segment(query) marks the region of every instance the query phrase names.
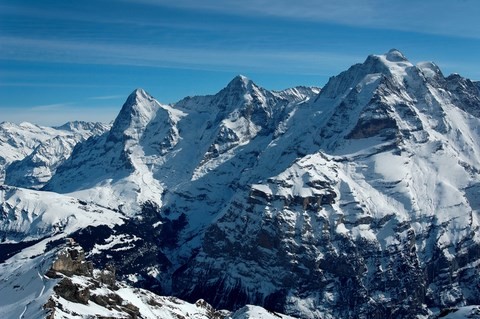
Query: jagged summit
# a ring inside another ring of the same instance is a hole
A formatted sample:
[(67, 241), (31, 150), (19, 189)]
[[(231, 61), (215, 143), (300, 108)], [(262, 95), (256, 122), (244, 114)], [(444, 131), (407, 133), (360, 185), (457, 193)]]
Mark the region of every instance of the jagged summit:
[(244, 97), (254, 91), (260, 89), (253, 81), (242, 75), (237, 75), (221, 90), (217, 93), (213, 95), (199, 96), (189, 96), (175, 103), (175, 107), (181, 109), (192, 110), (202, 112), (212, 112), (225, 111), (226, 109), (231, 110), (238, 106), (238, 101), (244, 101)]
[(365, 65), (371, 68), (366, 70), (370, 73), (381, 73), (388, 76), (398, 77), (400, 75), (405, 73), (407, 69), (413, 67), (413, 64), (399, 51), (395, 49), (391, 49), (391, 50), (384, 54), (378, 55), (370, 55), (364, 63)]
[(70, 121), (60, 126), (54, 127), (54, 129), (66, 131), (74, 133), (89, 131), (93, 132), (96, 134), (102, 133), (107, 130), (110, 126), (107, 124), (99, 122), (74, 121)]
[(243, 107), (247, 103), (251, 101), (260, 101), (264, 100), (266, 95), (269, 95), (270, 92), (256, 85), (253, 81), (242, 75), (237, 75), (221, 90), (216, 95), (200, 96), (186, 98), (176, 103), (175, 107), (203, 112), (208, 111), (208, 112), (221, 113), (220, 117), (226, 116), (228, 114)]
[(356, 64), (345, 71), (336, 76), (332, 77), (322, 90), (321, 96), (329, 98), (335, 98), (342, 97), (349, 93), (351, 89), (356, 87), (360, 82), (364, 80), (369, 83), (372, 83), (373, 79), (378, 79), (383, 76), (388, 78), (399, 85), (403, 85), (403, 81), (406, 77), (410, 69), (415, 66), (399, 51), (395, 49), (391, 49), (390, 51), (384, 54), (377, 55), (373, 54), (368, 56), (366, 60), (362, 63)]
[(71, 131), (88, 126), (94, 125), (95, 123), (83, 121), (69, 121), (62, 125), (54, 127), (56, 129), (66, 130)]
[(229, 83), (227, 86), (228, 87), (233, 87), (246, 86), (249, 82), (250, 84), (251, 80), (245, 76), (240, 74), (240, 75), (235, 76)]
[(136, 94), (139, 100), (142, 99), (146, 99), (151, 101), (156, 99), (150, 94), (143, 89), (142, 88), (138, 88), (133, 92), (131, 92)]
[(246, 93), (252, 91), (256, 85), (254, 82), (245, 76), (241, 75), (237, 75), (232, 79), (222, 91), (236, 93)]
[(402, 52), (396, 49), (390, 49), (389, 51), (383, 54), (372, 54), (367, 57), (367, 61), (370, 59), (375, 58), (373, 59), (378, 59), (385, 62), (385, 61), (395, 63), (405, 62), (409, 62), (409, 61)]
[(160, 105), (152, 96), (142, 89), (138, 88), (129, 95), (113, 124), (111, 132), (112, 136), (118, 139), (124, 134), (132, 137), (137, 132), (147, 125), (155, 115)]
[(152, 96), (143, 89), (141, 88), (137, 88), (131, 92), (127, 98), (122, 108), (128, 107), (139, 103), (146, 100), (146, 101), (150, 101), (154, 100), (153, 96)]

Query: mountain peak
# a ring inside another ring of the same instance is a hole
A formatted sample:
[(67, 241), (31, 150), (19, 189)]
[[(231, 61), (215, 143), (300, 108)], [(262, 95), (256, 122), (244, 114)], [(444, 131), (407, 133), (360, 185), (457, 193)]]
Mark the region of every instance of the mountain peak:
[(399, 50), (393, 49), (382, 55), (372, 54), (368, 56), (364, 63), (355, 64), (346, 71), (343, 72), (336, 76), (332, 77), (323, 89), (321, 94), (322, 96), (332, 98), (342, 96), (347, 93), (367, 77), (377, 74), (381, 74), (395, 80), (396, 82), (401, 83), (406, 75), (407, 73), (407, 69), (413, 66)]
[(124, 102), (124, 107), (127, 106), (131, 106), (140, 104), (144, 103), (148, 103), (154, 101), (155, 101), (154, 97), (141, 88), (137, 88), (129, 95), (125, 103)]
[(238, 75), (232, 79), (225, 88), (215, 95), (216, 99), (223, 100), (219, 104), (223, 110), (226, 107), (230, 109), (228, 106), (235, 108), (240, 104), (244, 104), (246, 96), (250, 95), (255, 94), (259, 89), (253, 82), (246, 77), (242, 75)]
[(418, 62), (416, 66), (422, 73), (426, 78), (431, 78), (433, 79), (438, 78), (442, 78), (444, 77), (440, 69), (435, 63), (431, 62)]
[(150, 101), (154, 100), (154, 98), (144, 90), (141, 88), (137, 88), (129, 95), (125, 103), (125, 104), (129, 104), (131, 105), (143, 100), (147, 100)]
[(388, 61), (393, 62), (404, 62), (408, 61), (406, 57), (398, 50), (393, 48), (394, 49), (389, 50), (385, 55), (385, 57)]
[(244, 83), (248, 83), (250, 80), (245, 76), (241, 74), (240, 74), (236, 76), (235, 76), (233, 80), (231, 81), (242, 81)]
[(244, 88), (244, 89), (247, 88), (248, 84), (251, 83), (251, 80), (246, 77), (242, 75), (237, 75), (231, 80), (227, 86), (227, 88), (231, 89)]
[(397, 68), (403, 68), (413, 66), (405, 56), (399, 50), (395, 49), (390, 49), (387, 53), (378, 55), (376, 54), (369, 55), (367, 59), (364, 64), (368, 65), (372, 72), (385, 73), (385, 71), (390, 71)]
[(363, 75), (378, 73), (380, 73), (392, 79), (396, 82), (401, 84), (405, 79), (408, 75), (408, 70), (414, 66), (400, 51), (395, 49), (391, 49), (390, 51), (384, 54), (378, 55), (370, 55), (367, 59), (364, 64), (363, 71), (366, 73)]
[(137, 88), (129, 95), (113, 124), (111, 133), (116, 134), (123, 134), (123, 132), (129, 128), (135, 127), (139, 128), (145, 126), (150, 121), (157, 111), (159, 104), (153, 97), (141, 88)]

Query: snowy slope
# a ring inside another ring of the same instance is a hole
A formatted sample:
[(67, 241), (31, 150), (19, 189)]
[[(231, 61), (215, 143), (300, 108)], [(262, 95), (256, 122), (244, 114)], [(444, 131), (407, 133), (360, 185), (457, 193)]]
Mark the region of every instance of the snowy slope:
[(43, 306), (47, 301), (53, 290), (56, 280), (49, 280), (44, 276), (55, 258), (56, 251), (55, 246), (71, 234), (88, 226), (104, 225), (111, 227), (124, 223), (122, 217), (119, 213), (69, 197), (57, 194), (16, 188), (3, 185), (0, 189), (0, 232), (1, 236), (0, 251), (0, 309), (0, 318), (42, 318), (46, 316)]
[(285, 319), (293, 319), (293, 317), (266, 310), (261, 307), (248, 305), (233, 313), (229, 318), (234, 319), (276, 319), (280, 318)]
[(56, 130), (52, 128), (44, 128), (28, 123), (22, 123), (18, 125), (12, 123), (4, 122), (0, 124), (0, 181), (3, 182), (5, 175), (5, 169), (7, 165), (14, 161), (22, 159), (33, 151), (33, 150), (40, 142), (51, 138), (56, 135)]
[(99, 206), (95, 204), (81, 201), (75, 198), (53, 193), (36, 191), (12, 187), (4, 185), (0, 187), (0, 223), (1, 241), (0, 246), (4, 244), (34, 241), (60, 234), (66, 236), (78, 230), (88, 226), (107, 225), (111, 226), (123, 223), (122, 217), (119, 213)]
[(25, 249), (6, 261), (0, 264), (0, 280), (2, 283), (0, 286), (0, 317), (5, 318), (46, 318), (46, 311), (42, 308), (52, 293), (55, 282), (54, 280), (48, 281), (44, 275), (50, 267), (55, 257), (55, 251), (47, 251), (46, 244), (51, 239), (46, 239)]
[(432, 319), (437, 319), (441, 318), (448, 319), (475, 319), (480, 318), (480, 306), (465, 306), (467, 307), (453, 308), (446, 309), (439, 314), (435, 316), (432, 317)]

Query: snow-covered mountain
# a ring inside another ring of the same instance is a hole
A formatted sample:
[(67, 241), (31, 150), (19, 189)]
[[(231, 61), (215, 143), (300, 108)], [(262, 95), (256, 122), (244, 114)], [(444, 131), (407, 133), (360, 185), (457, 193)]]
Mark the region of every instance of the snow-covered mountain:
[[(229, 83), (227, 87), (214, 96), (186, 98), (172, 106), (161, 104), (141, 89), (135, 90), (128, 98), (109, 132), (80, 145), (74, 152), (72, 156), (46, 186), (45, 189), (64, 193), (75, 192), (75, 196), (88, 200), (92, 200), (108, 207), (118, 207), (129, 215), (139, 211), (141, 204), (150, 201), (162, 206), (163, 193), (167, 190), (172, 191), (180, 185), (186, 185), (200, 178), (234, 156), (235, 150), (242, 149), (255, 137), (267, 141), (269, 136), (279, 133), (284, 125), (282, 122), (301, 104), (317, 93), (318, 89), (294, 89), (278, 92), (271, 92), (257, 86), (253, 82), (242, 76), (238, 76)], [(257, 143), (254, 147), (260, 151), (263, 146)], [(224, 184), (224, 181), (216, 180), (217, 185)], [(227, 195), (220, 191), (219, 196)]]
[(92, 123), (80, 121), (76, 121), (67, 123), (59, 127), (43, 127), (28, 123), (22, 123), (18, 125), (6, 122), (0, 124), (0, 182), (21, 187), (39, 189), (49, 180), (56, 169), (63, 161), (69, 157), (74, 146), (79, 142), (85, 140), (94, 135), (100, 134), (108, 130), (110, 126), (100, 123)]
[(480, 89), (478, 84), (456, 74), (445, 77), (433, 62), (413, 64), (397, 49), (384, 54), (369, 56), (366, 60), (331, 78), (323, 89), (300, 87), (279, 91), (268, 91), (243, 76), (237, 76), (216, 95), (189, 97), (171, 105), (163, 105), (141, 89), (135, 90), (127, 99), (110, 130), (77, 144), (68, 159), (62, 161), (43, 189), (61, 194), (62, 198), (77, 198), (85, 205), (96, 205), (121, 217), (121, 222), (92, 225), (68, 233), (85, 249), (87, 258), (98, 268), (113, 264), (118, 278), (131, 285), (163, 295), (172, 295), (193, 303), (202, 298), (216, 309), (235, 310), (249, 304), (303, 318), (426, 318), (443, 308), (480, 304), (480, 240), (479, 225), (480, 191)]
[[(433, 63), (413, 65), (398, 51), (392, 50), (386, 54), (369, 56), (366, 61), (331, 79), (318, 96), (305, 108), (310, 117), (303, 127), (293, 126), (287, 129), (288, 138), (272, 141), (259, 157), (266, 156), (276, 148), (290, 146), (292, 151), (299, 142), (308, 150), (284, 168), (277, 164), (269, 170), (256, 159), (259, 177), (248, 189), (239, 189), (205, 232), (201, 248), (175, 275), (175, 289), (183, 296), (205, 295), (210, 290), (221, 291), (211, 298), (222, 305), (235, 306), (239, 299), (306, 317), (322, 317), (331, 318), (355, 316), (408, 318), (417, 315), (427, 315), (430, 307), (442, 307), (479, 302), (478, 255), (479, 241), (479, 134), (480, 120), (469, 106), (457, 103), (471, 94), (479, 95), (479, 91), (467, 90), (448, 91), (452, 77), (445, 78)], [(457, 77), (457, 88), (470, 81)], [(295, 132), (302, 132), (302, 141), (295, 137)], [(284, 152), (276, 152), (282, 159)], [(297, 112), (302, 119), (309, 118)]]

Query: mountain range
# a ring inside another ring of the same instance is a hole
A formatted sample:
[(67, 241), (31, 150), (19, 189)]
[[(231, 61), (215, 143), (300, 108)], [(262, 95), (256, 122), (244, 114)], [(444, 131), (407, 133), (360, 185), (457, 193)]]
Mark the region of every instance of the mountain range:
[(297, 87), (281, 91), (265, 90), (244, 76), (237, 76), (216, 95), (188, 97), (174, 104), (164, 105), (140, 88), (131, 93), (112, 124), (73, 122), (53, 129), (26, 123), (0, 125), (0, 176), (4, 182), (0, 190), (1, 296), (13, 296), (0, 302), (0, 314), (7, 318), (31, 317), (72, 318), (91, 315), (119, 318), (174, 318), (174, 313), (189, 319), (196, 310), (199, 318), (265, 318), (286, 315), (299, 318), (438, 318), (478, 316), (480, 300), (480, 213), (480, 84), (456, 74), (445, 76), (433, 62), (413, 64), (400, 52), (394, 49), (385, 54), (368, 56), (366, 60), (331, 78), (323, 88)]

